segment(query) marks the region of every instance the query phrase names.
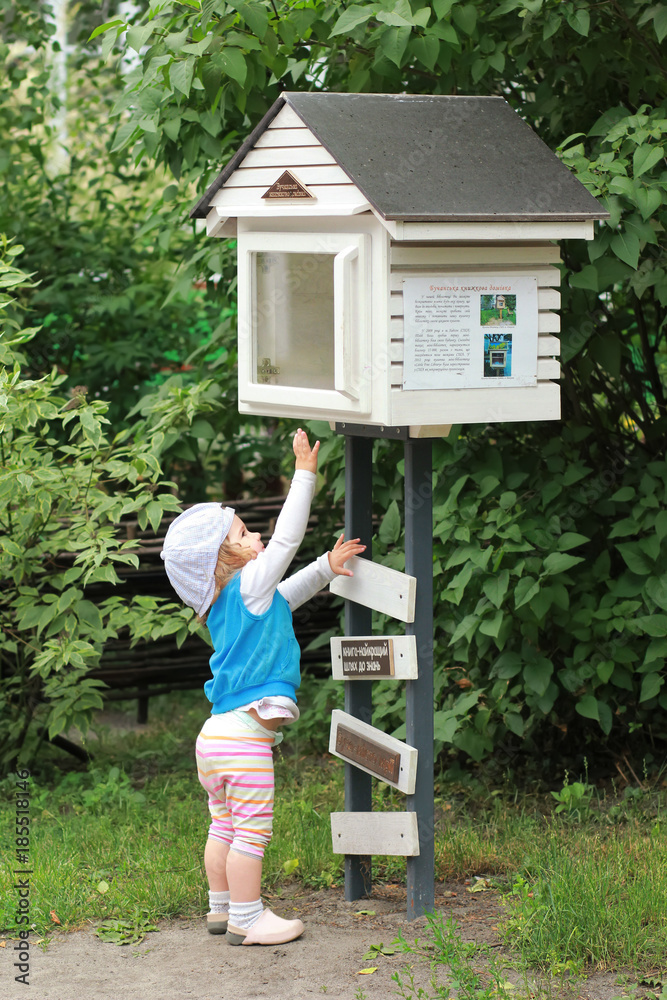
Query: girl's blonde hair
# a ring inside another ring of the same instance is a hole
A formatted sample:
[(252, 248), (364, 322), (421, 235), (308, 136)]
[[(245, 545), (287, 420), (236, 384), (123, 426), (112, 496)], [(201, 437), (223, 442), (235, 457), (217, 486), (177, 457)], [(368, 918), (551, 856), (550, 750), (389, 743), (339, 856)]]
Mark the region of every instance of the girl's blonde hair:
[(216, 566), (214, 571), (215, 589), (211, 603), (203, 615), (197, 616), (197, 620), (201, 623), (205, 623), (211, 608), (224, 588), (230, 581), (236, 573), (240, 571), (246, 563), (255, 556), (251, 549), (242, 548), (239, 544), (232, 544), (225, 539), (220, 546)]

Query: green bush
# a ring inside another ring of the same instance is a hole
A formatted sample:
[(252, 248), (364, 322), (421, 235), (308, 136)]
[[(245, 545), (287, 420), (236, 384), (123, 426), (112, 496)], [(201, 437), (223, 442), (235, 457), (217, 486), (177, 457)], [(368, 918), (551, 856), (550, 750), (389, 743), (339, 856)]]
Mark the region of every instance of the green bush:
[[(64, 378), (55, 371), (38, 380), (22, 378), (23, 348), (39, 331), (21, 327), (15, 296), (30, 280), (15, 264), (22, 247), (0, 242), (0, 495), (0, 760), (5, 764), (30, 760), (44, 734), (52, 737), (73, 725), (85, 732), (93, 711), (102, 706), (102, 682), (86, 676), (99, 662), (104, 643), (125, 630), (133, 642), (174, 633), (180, 643), (193, 626), (190, 611), (144, 595), (128, 600), (117, 594), (97, 601), (89, 590), (96, 584), (120, 584), (119, 569), (138, 563), (137, 544), (119, 527), (122, 517), (136, 518), (140, 527), (158, 527), (164, 511), (179, 509), (169, 483), (162, 480), (157, 453), (165, 436), (162, 430), (147, 434), (145, 424), (110, 435), (106, 402), (89, 400), (82, 386), (68, 397), (59, 394)], [(171, 416), (187, 405), (182, 399), (171, 409)], [(169, 412), (162, 419), (168, 427)]]

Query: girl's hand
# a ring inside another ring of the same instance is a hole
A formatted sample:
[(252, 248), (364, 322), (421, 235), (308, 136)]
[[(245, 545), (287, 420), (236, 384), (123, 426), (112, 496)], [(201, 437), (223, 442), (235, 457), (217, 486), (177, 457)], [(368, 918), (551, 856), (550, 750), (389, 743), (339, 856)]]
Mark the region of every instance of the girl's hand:
[(303, 470), (316, 473), (317, 469), (317, 459), (320, 443), (318, 440), (311, 450), (306, 432), (299, 428), (294, 436), (293, 445), (293, 450), (296, 458), (295, 465), (295, 470)]
[(348, 541), (344, 541), (344, 535), (341, 535), (337, 540), (332, 551), (328, 552), (329, 563), (331, 568), (336, 575), (342, 575), (353, 576), (353, 572), (343, 566), (345, 561), (351, 557), (358, 555), (365, 551), (366, 545), (360, 544), (359, 538)]

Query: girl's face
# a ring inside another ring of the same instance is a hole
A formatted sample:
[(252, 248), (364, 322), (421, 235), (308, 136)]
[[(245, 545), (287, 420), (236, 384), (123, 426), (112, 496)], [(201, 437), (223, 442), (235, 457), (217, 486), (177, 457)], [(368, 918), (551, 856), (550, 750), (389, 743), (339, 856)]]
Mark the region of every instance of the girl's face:
[(237, 515), (235, 515), (227, 537), (231, 545), (238, 544), (244, 549), (249, 549), (253, 554), (252, 558), (264, 550), (264, 546), (259, 532), (249, 532), (244, 523)]

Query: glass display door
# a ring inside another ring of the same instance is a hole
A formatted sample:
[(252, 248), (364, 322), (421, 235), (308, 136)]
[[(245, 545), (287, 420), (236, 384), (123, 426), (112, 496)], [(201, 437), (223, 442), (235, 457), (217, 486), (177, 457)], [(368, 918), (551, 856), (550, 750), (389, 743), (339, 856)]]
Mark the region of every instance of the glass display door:
[(364, 375), (370, 364), (370, 283), (368, 279), (370, 238), (365, 234), (253, 233), (239, 235), (239, 402), (298, 406), (307, 411), (335, 412), (344, 415), (370, 413), (370, 384), (365, 384)]

